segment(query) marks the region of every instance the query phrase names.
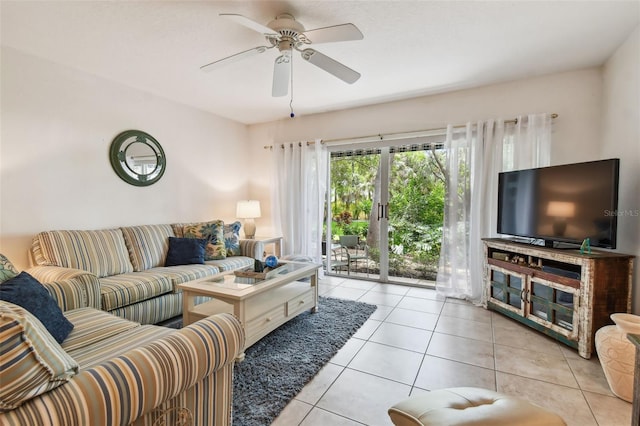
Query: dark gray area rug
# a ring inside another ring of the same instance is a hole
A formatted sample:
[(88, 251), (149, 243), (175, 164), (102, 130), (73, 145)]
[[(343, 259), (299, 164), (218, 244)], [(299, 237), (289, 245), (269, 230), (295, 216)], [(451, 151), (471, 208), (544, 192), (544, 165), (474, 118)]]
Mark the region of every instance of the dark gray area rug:
[(171, 328), (178, 329), (182, 328), (182, 315), (178, 315), (180, 316), (174, 317), (156, 324), (157, 325)]
[(236, 364), (234, 373), (233, 416), (233, 426), (269, 426), (288, 403), (317, 373), (337, 352), (371, 315), (377, 306), (348, 300), (320, 297), (318, 313), (305, 312), (277, 329), (246, 350), (244, 361)]

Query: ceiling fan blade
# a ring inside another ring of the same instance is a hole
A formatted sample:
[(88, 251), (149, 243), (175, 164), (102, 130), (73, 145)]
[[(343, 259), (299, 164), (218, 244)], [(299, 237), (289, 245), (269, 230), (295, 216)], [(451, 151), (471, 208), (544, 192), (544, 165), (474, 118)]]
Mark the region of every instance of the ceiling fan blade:
[(239, 14), (222, 14), (218, 15), (231, 20), (239, 24), (265, 35), (279, 35), (279, 33), (266, 26), (259, 23)]
[(313, 49), (308, 48), (301, 51), (302, 58), (309, 62), (326, 71), (347, 83), (352, 84), (358, 80), (361, 76), (359, 73), (329, 57)]
[(345, 41), (360, 40), (364, 38), (363, 34), (360, 31), (354, 24), (349, 23), (315, 29), (304, 32), (305, 37), (314, 44)]
[(258, 54), (262, 53), (271, 48), (272, 47), (259, 46), (227, 57), (210, 63), (202, 66), (201, 65), (200, 69), (207, 72), (211, 71), (220, 67), (243, 59)]
[(272, 93), (272, 97), (281, 97), (287, 95), (290, 78), (291, 64), (290, 65), (291, 57), (289, 53), (284, 53), (276, 59), (274, 65), (274, 69)]

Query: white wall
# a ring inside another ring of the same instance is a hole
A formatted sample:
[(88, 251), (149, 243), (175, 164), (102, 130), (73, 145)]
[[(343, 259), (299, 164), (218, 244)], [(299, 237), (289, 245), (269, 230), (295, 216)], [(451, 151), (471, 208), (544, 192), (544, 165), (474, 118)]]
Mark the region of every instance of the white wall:
[[(576, 154), (585, 159), (591, 158), (598, 153), (602, 94), (601, 70), (595, 68), (545, 76), (478, 88), (328, 113), (305, 116), (250, 126), (250, 135), (254, 156), (264, 155), (260, 149), (264, 145), (274, 142), (287, 142), (303, 140), (344, 138), (445, 127), (449, 123), (457, 124), (497, 117), (513, 118), (517, 115), (539, 112), (554, 112), (560, 115), (555, 125), (554, 162), (560, 162), (575, 158)], [(577, 145), (583, 148), (577, 154), (574, 149)]]
[(604, 69), (603, 127), (601, 153), (602, 158), (621, 158), (621, 179), (619, 191), (618, 251), (636, 255), (633, 300), (633, 312), (640, 315), (640, 275), (637, 270), (640, 266), (640, 124), (640, 26), (629, 37), (606, 63)]
[[(125, 225), (162, 223), (212, 219), (235, 220), (235, 202), (247, 197), (248, 181), (241, 167), (247, 148), (248, 135), (246, 126), (100, 78), (8, 48), (2, 48), (0, 160), (0, 251), (21, 268), (28, 266), (27, 254), (31, 239), (37, 232), (55, 229), (95, 229)], [(167, 156), (167, 170), (159, 182), (149, 187), (134, 187), (121, 180), (112, 169), (109, 160), (109, 146), (115, 135), (127, 129), (143, 130), (155, 137), (161, 144)]]

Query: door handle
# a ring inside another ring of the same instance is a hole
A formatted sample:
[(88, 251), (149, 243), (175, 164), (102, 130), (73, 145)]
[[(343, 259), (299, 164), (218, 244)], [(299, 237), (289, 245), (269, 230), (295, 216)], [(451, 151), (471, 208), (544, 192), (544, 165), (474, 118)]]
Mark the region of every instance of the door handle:
[(377, 220), (379, 220), (382, 218), (389, 219), (388, 211), (389, 209), (389, 205), (387, 202), (384, 206), (380, 203), (378, 203), (377, 214)]

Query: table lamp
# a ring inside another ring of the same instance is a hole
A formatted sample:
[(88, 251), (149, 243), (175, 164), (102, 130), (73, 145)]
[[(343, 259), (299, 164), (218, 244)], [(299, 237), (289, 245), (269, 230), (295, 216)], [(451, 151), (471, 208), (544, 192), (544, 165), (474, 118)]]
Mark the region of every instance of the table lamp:
[(253, 218), (257, 218), (261, 217), (260, 203), (256, 200), (242, 200), (237, 203), (236, 217), (241, 219), (245, 219), (244, 224), (244, 229), (245, 237), (252, 240), (255, 236), (256, 226)]

